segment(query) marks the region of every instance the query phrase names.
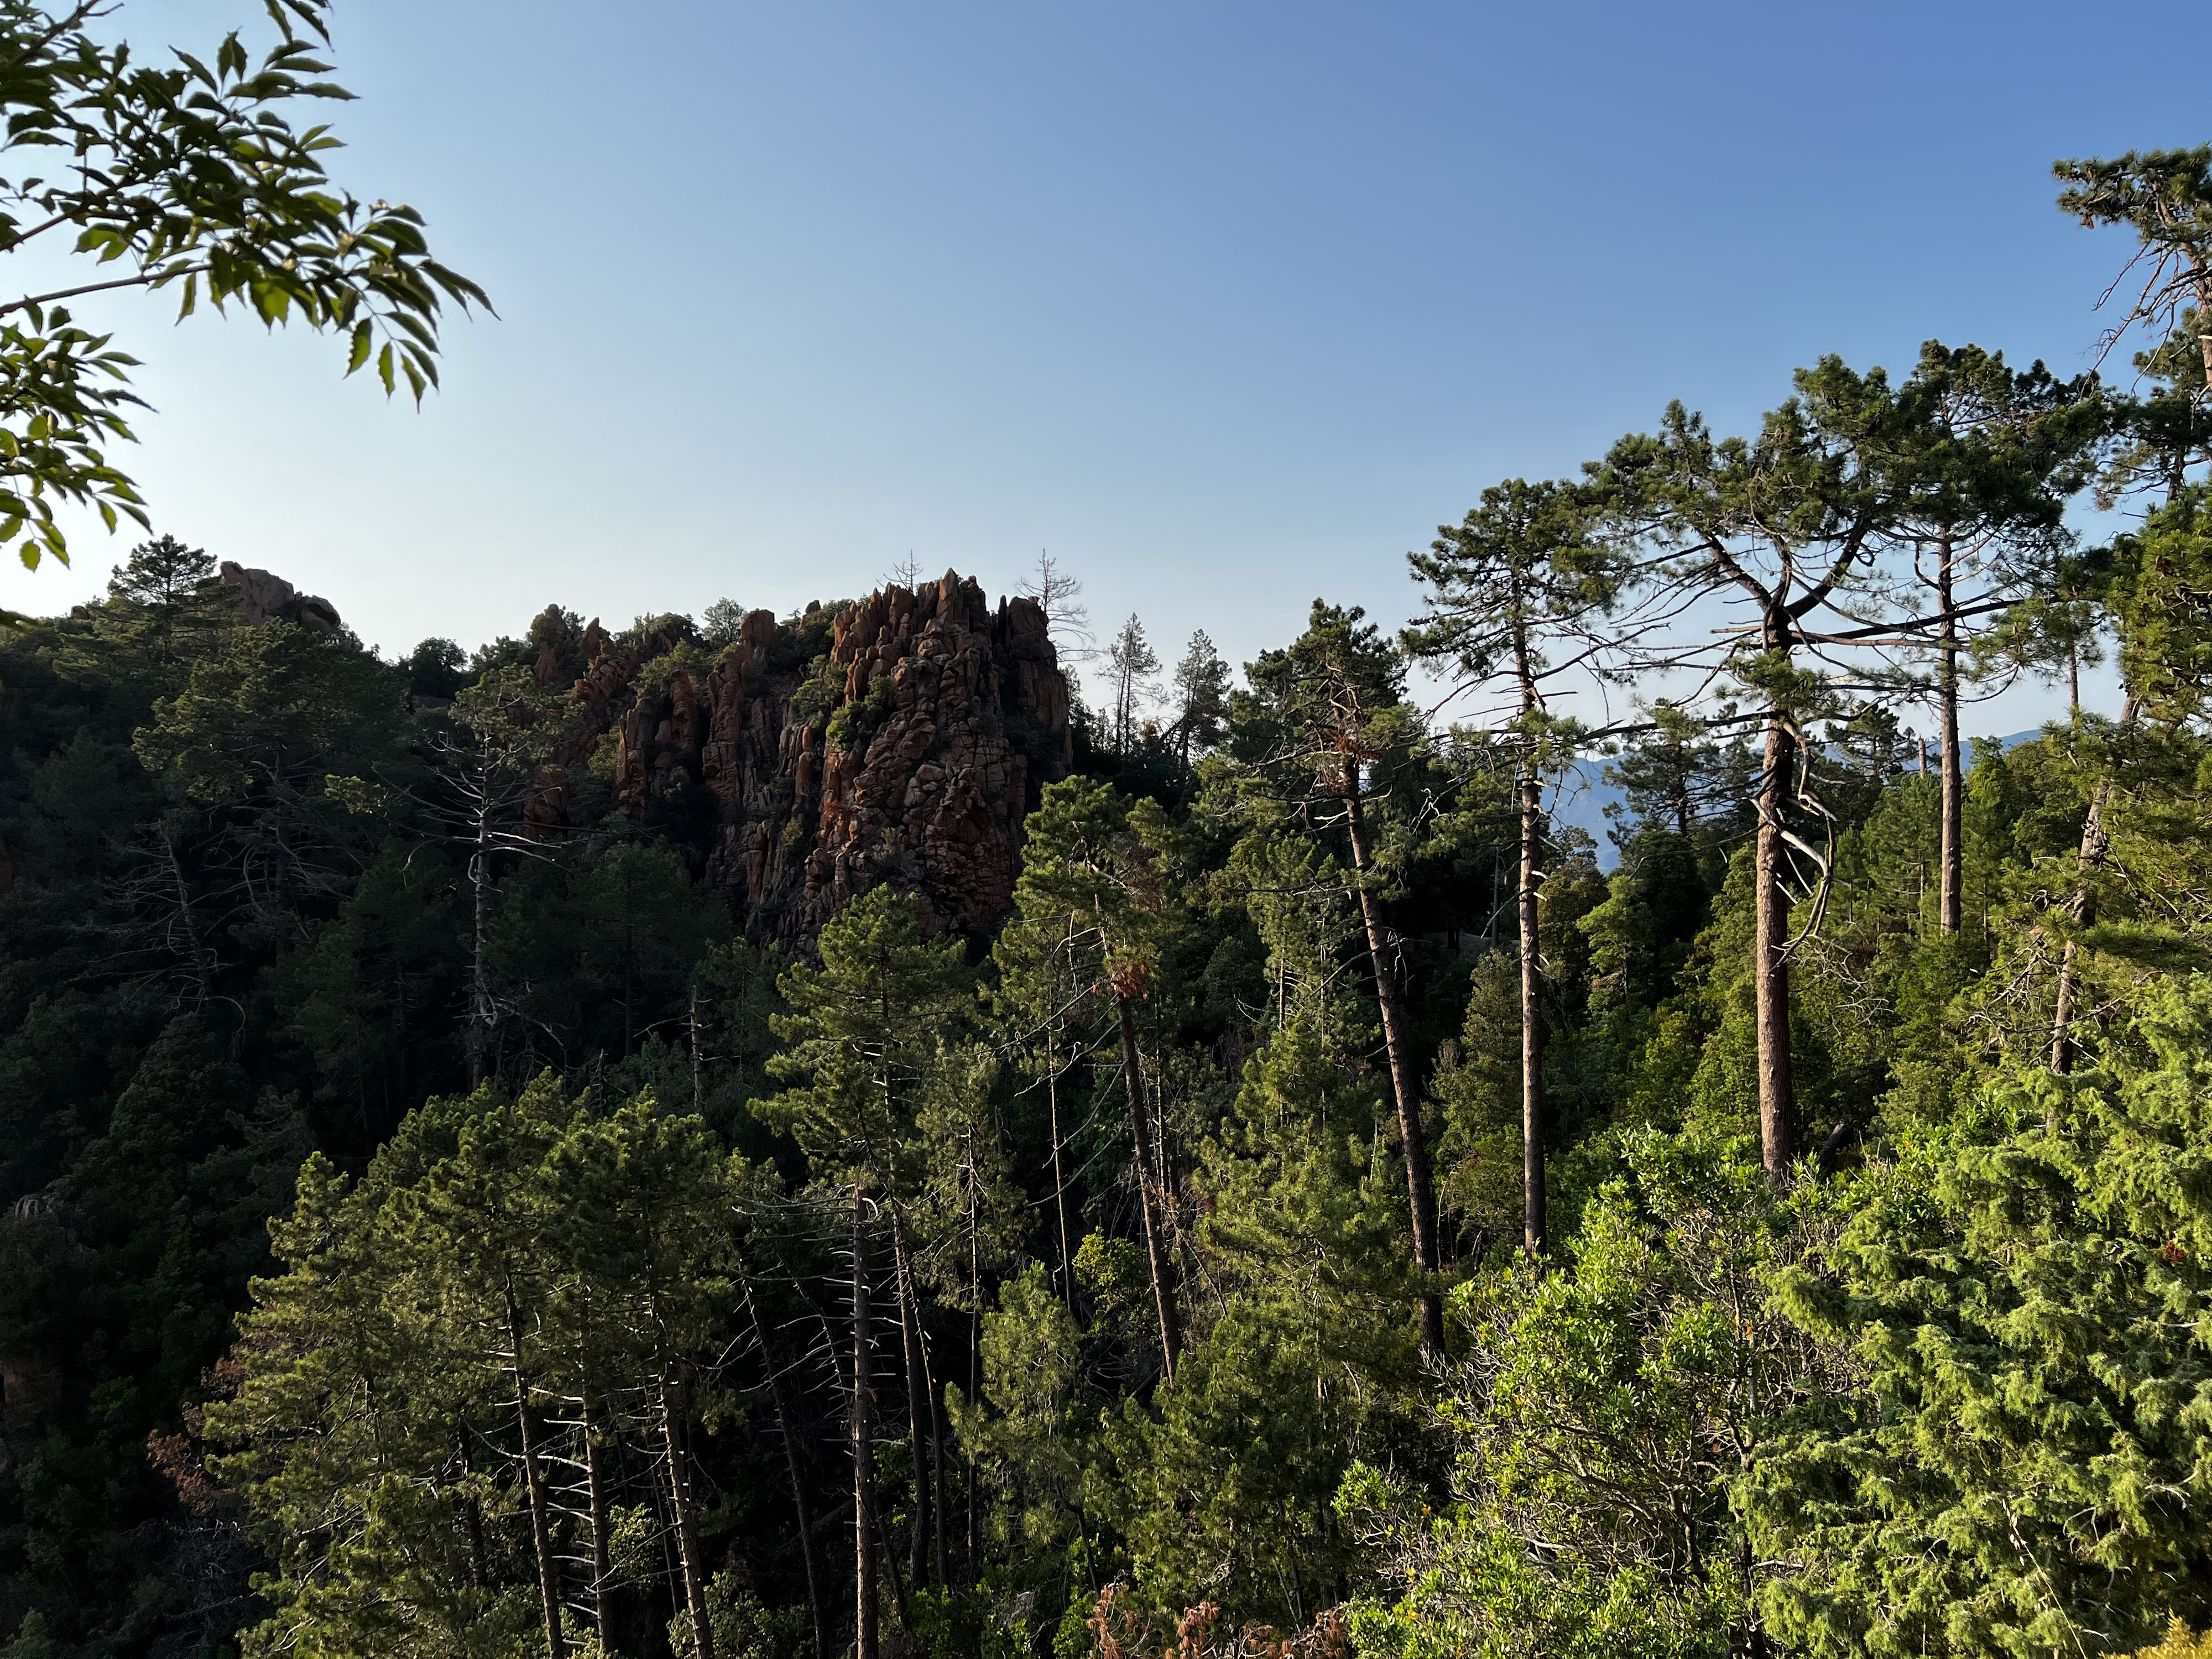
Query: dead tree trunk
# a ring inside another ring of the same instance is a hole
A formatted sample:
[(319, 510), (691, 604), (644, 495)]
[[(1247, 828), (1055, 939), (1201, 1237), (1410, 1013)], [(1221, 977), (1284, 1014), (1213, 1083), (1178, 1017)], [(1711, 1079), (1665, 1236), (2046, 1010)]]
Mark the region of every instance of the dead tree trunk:
[(1180, 1327), (1166, 1253), (1164, 1219), (1159, 1216), (1153, 1174), (1155, 1158), (1131, 997), (1117, 989), (1116, 1002), (1127, 1098), (1129, 1110), (1148, 1260), (1153, 1283), (1166, 1378), (1172, 1385), (1180, 1346)]
[(1524, 762), (1520, 780), (1520, 843), (1518, 906), (1521, 993), (1521, 1040), (1524, 1168), (1524, 1249), (1540, 1256), (1547, 1248), (1547, 1147), (1543, 1113), (1540, 910), (1542, 818), (1540, 783), (1532, 763)]
[(480, 805), (477, 813), (475, 848), (468, 866), (473, 899), (472, 955), (470, 1021), (467, 1044), (472, 1090), (485, 1081), (493, 1011), (488, 963), (489, 895), (491, 884), (491, 816), (489, 803)]
[(1790, 993), (1788, 949), (1791, 906), (1788, 885), (1788, 851), (1784, 836), (1791, 799), (1796, 744), (1784, 710), (1775, 708), (1768, 714), (1758, 809), (1755, 859), (1754, 974), (1759, 1096), (1763, 1162), (1769, 1182), (1778, 1188), (1786, 1183), (1795, 1150), (1795, 1107), (1790, 1022)]
[(690, 988), (688, 1027), (690, 1072), (692, 1088), (692, 1110), (695, 1115), (703, 1115), (703, 1059), (699, 1015), (699, 994), (696, 984)]
[(1942, 615), (1938, 673), (1942, 811), (1939, 927), (1945, 936), (1957, 935), (1963, 926), (1963, 815), (1962, 761), (1959, 726), (1959, 659), (1960, 648), (1957, 617), (1953, 612), (1954, 550), (1948, 537), (1939, 545), (1936, 592)]
[(796, 1453), (792, 1425), (783, 1397), (781, 1372), (755, 1297), (749, 1285), (745, 1292), (746, 1307), (759, 1344), (771, 1400), (783, 1446), (787, 1477), (793, 1502), (806, 1580), (817, 1659), (830, 1659), (830, 1652), (823, 1607), (819, 1590), (813, 1550), (813, 1529)]
[[(980, 1283), (979, 1198), (971, 1158), (967, 1213), (969, 1237), (970, 1288), (967, 1398), (972, 1402), (980, 1401), (980, 1333), (981, 1310)], [(970, 1589), (979, 1582), (978, 1497), (978, 1465), (972, 1449), (969, 1453), (966, 1480), (964, 1528), (965, 1570)]]
[(522, 1468), (530, 1512), (533, 1547), (537, 1558), (542, 1611), (550, 1659), (561, 1659), (566, 1650), (562, 1625), (558, 1569), (553, 1549), (550, 1510), (529, 1389), (524, 1372), (520, 1315), (511, 1291), (507, 1293), (505, 1309), (514, 1370), (514, 1398), (518, 1414)]
[(863, 1183), (856, 1177), (852, 1199), (852, 1359), (849, 1428), (853, 1468), (855, 1555), (855, 1659), (878, 1659), (878, 1577), (874, 1527), (871, 1313), (865, 1251)]
[(715, 1659), (706, 1595), (705, 1576), (697, 1540), (684, 1421), (676, 1404), (677, 1387), (665, 1371), (659, 1382), (662, 1436), (667, 1462), (672, 1512), (696, 1659)]
[(908, 1583), (921, 1586), (933, 1509), (924, 1465), (925, 1364), (918, 1321), (919, 1307), (901, 1221), (894, 1208), (892, 1220), (895, 1277), (907, 1386), (913, 1486), (913, 1509), (908, 1551)]
[(214, 995), (210, 954), (203, 941), (189, 888), (173, 837), (164, 833), (160, 838), (176, 902), (179, 926), (185, 936), (192, 966), (195, 986), (202, 1006), (212, 1001)]
[(601, 1435), (599, 1414), (586, 1389), (580, 1402), (592, 1561), (592, 1596), (600, 1652), (610, 1656), (614, 1651), (611, 1589), (613, 1575), (611, 1552), (611, 1496)]
[[(943, 1447), (945, 1422), (942, 1389), (937, 1382), (917, 1292), (913, 1305), (917, 1347), (921, 1361), (926, 1420), (929, 1434), (931, 1493), (933, 1524), (933, 1581), (939, 1589), (946, 1589), (946, 1510)], [(909, 1266), (909, 1285), (913, 1282)]]
[(1540, 927), (1540, 898), (1543, 834), (1537, 720), (1542, 708), (1522, 607), (1516, 605), (1513, 640), (1522, 726), (1517, 783), (1520, 842), (1516, 899), (1521, 999), (1521, 1051), (1523, 1118), (1524, 1249), (1540, 1257), (1547, 1243), (1547, 1146), (1543, 1112)]
[(1441, 1358), (1444, 1351), (1441, 1295), (1433, 1281), (1442, 1268), (1432, 1174), (1420, 1113), (1420, 1100), (1413, 1070), (1411, 1045), (1390, 965), (1387, 929), (1381, 913), (1380, 899), (1370, 886), (1373, 860), (1364, 820), (1357, 760), (1346, 757), (1343, 782), (1347, 827), (1358, 880), (1358, 894), (1377, 1000), (1406, 1167), (1416, 1267), (1431, 1281), (1423, 1289), (1420, 1304), (1422, 1348), (1431, 1358)]
[(1064, 1303), (1072, 1313), (1073, 1306), (1073, 1253), (1066, 1194), (1057, 1088), (1059, 1075), (1054, 1034), (1048, 1028), (1048, 1097), (1054, 1195), (1054, 1212), (1062, 1259), (1061, 1286)]

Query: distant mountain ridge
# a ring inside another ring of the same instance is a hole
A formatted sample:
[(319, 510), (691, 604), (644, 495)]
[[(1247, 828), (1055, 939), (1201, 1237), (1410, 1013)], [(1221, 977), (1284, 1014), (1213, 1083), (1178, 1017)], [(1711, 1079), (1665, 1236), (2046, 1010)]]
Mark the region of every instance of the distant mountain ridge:
[[(1601, 758), (1574, 762), (1566, 778), (1547, 793), (1547, 803), (1555, 823), (1584, 830), (1596, 842), (1600, 868), (1609, 872), (1619, 864), (1619, 850), (1608, 836), (1617, 821), (1606, 816), (1608, 805), (1625, 805), (1625, 792), (1604, 781), (1607, 762)], [(2041, 737), (2041, 728), (2004, 735), (1995, 739), (2004, 751)]]

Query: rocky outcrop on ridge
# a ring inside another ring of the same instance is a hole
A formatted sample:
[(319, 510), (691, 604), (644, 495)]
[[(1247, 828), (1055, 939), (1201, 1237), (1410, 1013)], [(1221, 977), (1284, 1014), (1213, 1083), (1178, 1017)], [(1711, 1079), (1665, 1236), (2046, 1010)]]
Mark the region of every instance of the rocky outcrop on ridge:
[(545, 833), (568, 823), (585, 798), (604, 790), (609, 805), (653, 827), (690, 857), (696, 872), (727, 895), (755, 938), (801, 941), (856, 895), (884, 882), (917, 894), (934, 926), (975, 934), (993, 929), (1010, 909), (1022, 823), (1044, 783), (1066, 775), (1071, 761), (1068, 690), (1039, 608), (1022, 597), (989, 605), (978, 583), (951, 573), (912, 590), (890, 585), (856, 605), (812, 608), (785, 622), (756, 610), (717, 651), (683, 618), (665, 618), (614, 637), (596, 621), (580, 629), (556, 607), (533, 624), (534, 673), (541, 684), (571, 675), (571, 725), (532, 799), (531, 818)]
[(232, 561), (222, 561), (218, 568), (217, 581), (222, 586), (236, 590), (239, 614), (246, 623), (257, 624), (280, 619), (310, 628), (335, 629), (340, 625), (340, 615), (334, 605), (319, 596), (299, 593), (289, 582), (267, 570), (244, 567)]

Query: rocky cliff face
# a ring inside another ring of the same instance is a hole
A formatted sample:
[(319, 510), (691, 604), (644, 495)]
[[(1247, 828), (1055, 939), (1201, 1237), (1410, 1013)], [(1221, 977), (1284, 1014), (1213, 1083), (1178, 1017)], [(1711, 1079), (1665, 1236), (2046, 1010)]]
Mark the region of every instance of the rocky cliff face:
[(218, 568), (217, 582), (237, 592), (240, 615), (248, 623), (257, 624), (276, 620), (287, 620), (304, 627), (333, 629), (340, 626), (340, 616), (333, 605), (319, 596), (299, 593), (289, 582), (267, 570), (243, 567), (232, 561), (222, 561)]
[(1071, 758), (1067, 689), (1038, 607), (1018, 597), (990, 608), (979, 585), (952, 573), (913, 591), (890, 586), (857, 605), (815, 608), (786, 623), (760, 610), (717, 652), (681, 619), (667, 619), (616, 639), (594, 622), (576, 630), (556, 607), (532, 625), (541, 684), (573, 674), (571, 726), (533, 799), (530, 816), (546, 832), (565, 824), (602, 790), (621, 812), (649, 823), (688, 854), (697, 873), (729, 896), (754, 937), (792, 942), (809, 935), (853, 896), (884, 882), (917, 894), (935, 925), (969, 933), (991, 930), (1009, 910), (1022, 823), (1044, 782), (1066, 775)]

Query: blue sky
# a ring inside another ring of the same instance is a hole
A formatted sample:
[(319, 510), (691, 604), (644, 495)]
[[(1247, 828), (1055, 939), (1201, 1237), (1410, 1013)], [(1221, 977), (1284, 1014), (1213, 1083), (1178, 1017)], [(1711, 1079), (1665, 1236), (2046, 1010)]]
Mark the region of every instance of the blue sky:
[[(1101, 624), (1137, 610), (1166, 656), (1200, 625), (1237, 661), (1290, 636), (1316, 592), (1399, 620), (1413, 599), (1401, 556), (1501, 477), (1565, 473), (1678, 397), (1733, 428), (1786, 395), (1790, 368), (1826, 352), (1904, 368), (1929, 336), (2082, 368), (2098, 333), (2091, 303), (2129, 250), (2118, 234), (2081, 231), (2051, 206), (2052, 158), (2212, 139), (2201, 70), (2202, 6), (1149, 3), (567, 3), (561, 0), (337, 0), (336, 63), (361, 100), (337, 111), (345, 183), (422, 208), (442, 253), (491, 289), (501, 317), (452, 327), (445, 389), (417, 412), (340, 378), (337, 343), (119, 301), (94, 313), (145, 361), (143, 443), (125, 457), (165, 530), (323, 593), (387, 651), (436, 633), (473, 643), (556, 601), (612, 623), (728, 597), (776, 609), (864, 592), (908, 557), (1007, 588), (1044, 547), (1083, 579)], [(258, 11), (246, 0), (134, 0), (123, 18), (136, 41), (200, 45)], [(88, 531), (74, 570), (0, 574), (0, 605), (51, 612), (98, 588), (124, 548)], [(2045, 705), (2022, 697), (1996, 723), (2032, 724)]]

